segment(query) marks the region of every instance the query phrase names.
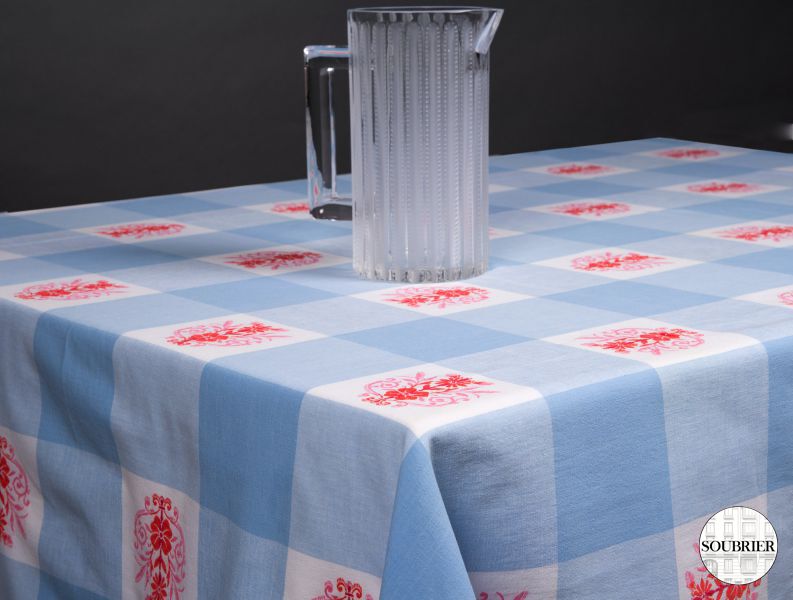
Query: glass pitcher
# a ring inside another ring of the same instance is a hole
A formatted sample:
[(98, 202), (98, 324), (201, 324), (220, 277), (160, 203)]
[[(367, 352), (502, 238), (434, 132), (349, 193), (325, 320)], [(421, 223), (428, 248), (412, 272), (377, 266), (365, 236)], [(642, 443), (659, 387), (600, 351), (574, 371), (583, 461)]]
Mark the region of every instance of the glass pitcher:
[[(310, 46), (305, 49), (306, 93), (307, 163), (311, 212), (316, 218), (353, 219), (353, 268), (364, 278), (404, 282), (449, 281), (478, 275), (486, 270), (488, 259), (488, 148), (489, 48), (503, 13), (501, 9), (474, 7), (391, 7), (348, 10), (348, 47)], [(336, 173), (336, 136), (333, 106), (333, 83), (336, 69), (349, 69), (352, 188), (352, 197), (340, 193)]]

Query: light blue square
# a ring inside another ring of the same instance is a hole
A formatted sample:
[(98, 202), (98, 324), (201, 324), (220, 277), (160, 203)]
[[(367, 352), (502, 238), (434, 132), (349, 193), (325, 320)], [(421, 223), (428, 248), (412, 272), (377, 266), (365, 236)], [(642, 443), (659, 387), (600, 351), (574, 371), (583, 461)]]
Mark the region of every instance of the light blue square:
[(444, 503), (468, 571), (500, 571), (533, 568), (556, 563), (557, 556), (556, 540), (555, 481), (553, 453), (546, 450), (553, 447), (551, 421), (546, 402), (535, 400), (489, 414), (487, 419), (469, 419), (437, 429), (426, 436), (431, 449), (435, 474)]
[(28, 598), (36, 598), (38, 593), (40, 572), (35, 568), (7, 557), (0, 552), (0, 597), (7, 599), (12, 599), (17, 598), (21, 600)]
[(304, 286), (287, 281), (280, 277), (270, 276), (256, 278), (186, 289), (171, 291), (174, 295), (225, 309), (234, 312), (249, 312), (293, 304), (298, 304), (330, 298), (335, 294), (314, 288)]
[(611, 220), (627, 226), (651, 228), (656, 230), (660, 230), (677, 233), (682, 233), (722, 226), (729, 226), (736, 222), (736, 218), (719, 215), (707, 214), (700, 212), (696, 212), (696, 207), (647, 212)]
[(207, 233), (179, 237), (156, 239), (138, 244), (140, 247), (180, 257), (195, 258), (249, 251), (255, 249), (265, 248), (274, 244), (259, 239), (222, 232), (211, 232)]
[(198, 197), (183, 195), (165, 195), (152, 197), (118, 201), (113, 203), (114, 207), (135, 212), (154, 217), (171, 217), (177, 215), (202, 211), (217, 210), (225, 207), (224, 205), (211, 202)]
[[(767, 467), (769, 491), (779, 490), (793, 486), (793, 438), (790, 433), (793, 426), (793, 388), (791, 384), (793, 359), (793, 339), (789, 337), (764, 343), (768, 359), (768, 450)], [(792, 504), (787, 505), (787, 511)]]
[(554, 237), (604, 246), (615, 246), (669, 236), (669, 232), (649, 228), (632, 226), (609, 222), (594, 222), (553, 229), (543, 230), (540, 235)]
[(564, 200), (557, 195), (550, 193), (539, 193), (535, 190), (531, 189), (517, 189), (513, 190), (507, 190), (489, 194), (489, 205), (517, 209), (522, 209), (533, 206), (557, 203)]
[[(738, 505), (746, 499), (766, 493), (766, 462), (768, 454), (768, 361), (764, 347), (760, 344), (669, 366), (657, 370), (663, 388), (666, 435), (675, 526), (700, 517), (713, 514), (725, 507)], [(706, 464), (702, 462), (703, 447), (713, 444), (717, 440), (730, 440), (720, 445), (718, 451), (708, 452)]]
[(186, 360), (183, 355), (134, 339), (122, 337), (118, 341), (114, 350), (115, 376), (115, 397), (111, 414), (112, 428), (121, 465), (126, 469), (150, 481), (156, 482), (185, 493), (195, 500), (199, 500), (198, 433), (198, 408), (199, 387), (203, 365), (200, 361)]
[(300, 191), (289, 191), (265, 184), (252, 185), (217, 189), (205, 191), (188, 193), (183, 195), (209, 201), (213, 203), (236, 206), (243, 206), (285, 201), (301, 200), (306, 198), (307, 187)]
[(292, 493), (290, 548), (309, 555), (379, 576), (383, 571), (391, 523), (391, 515), (402, 459), (408, 439), (413, 438), (401, 424), (381, 416), (307, 394), (302, 403)]
[(164, 292), (175, 290), (201, 287), (255, 278), (260, 277), (255, 273), (198, 260), (180, 260), (122, 270), (117, 273), (108, 272), (121, 281)]
[(497, 272), (489, 271), (474, 280), (478, 284), (508, 291), (536, 296), (542, 296), (601, 284), (613, 280), (593, 273), (566, 270), (532, 264), (526, 264), (517, 266), (505, 267)]
[(34, 355), (41, 382), (41, 408), (42, 412), (38, 437), (42, 439), (96, 454), (108, 462), (118, 462), (118, 457), (110, 426), (110, 414), (114, 395), (113, 348), (117, 338), (116, 334), (77, 324), (50, 314), (44, 314), (38, 320), (34, 341)]
[[(674, 531), (665, 531), (654, 535), (629, 540), (609, 548), (558, 564), (556, 598), (582, 600), (635, 600), (639, 597), (658, 600), (678, 597), (677, 591), (684, 576), (677, 567)], [(581, 529), (608, 529), (612, 524), (598, 520), (599, 514), (579, 524)], [(640, 583), (625, 575), (628, 573), (640, 574)], [(641, 596), (637, 596), (637, 586), (641, 588)]]
[[(692, 211), (699, 211), (716, 215), (723, 215), (741, 220), (772, 220), (779, 216), (793, 213), (793, 205), (787, 206), (776, 203), (767, 203), (760, 200), (762, 196), (757, 199), (722, 199), (718, 201), (701, 204), (692, 207)], [(718, 226), (717, 222), (709, 227)]]
[(242, 375), (215, 363), (209, 363), (204, 368), (201, 381), (199, 404), (199, 448), (201, 505), (223, 515), (250, 533), (287, 545), (289, 540), (292, 476), (298, 418), (302, 393), (264, 380)]
[(120, 223), (140, 220), (140, 214), (118, 208), (112, 203), (105, 204), (71, 207), (64, 209), (31, 214), (27, 218), (32, 221), (59, 228), (79, 229), (115, 223)]
[[(611, 183), (612, 179), (619, 175), (606, 176), (595, 179), (589, 179), (565, 181), (558, 183), (535, 187), (533, 191), (540, 193), (549, 193), (578, 198), (597, 198), (617, 194), (633, 192), (637, 191), (638, 184), (628, 185)], [(642, 183), (642, 187), (646, 184)]]
[(448, 319), (507, 332), (530, 338), (544, 338), (628, 319), (625, 313), (605, 310), (555, 301), (545, 297), (525, 300), (451, 314)]
[(37, 598), (39, 600), (108, 600), (107, 596), (95, 594), (84, 588), (66, 582), (43, 571), (40, 571), (40, 581), (39, 592)]
[(0, 214), (0, 238), (8, 238), (57, 231), (59, 228), (43, 224), (29, 219), (7, 214)]
[(111, 246), (74, 251), (56, 254), (51, 254), (38, 257), (42, 260), (88, 272), (96, 272), (100, 273), (112, 270), (138, 267), (176, 260), (180, 260), (180, 257), (148, 249), (137, 244), (121, 244)]
[(609, 157), (619, 152), (614, 149), (604, 146), (596, 146), (587, 146), (563, 148), (559, 148), (547, 150), (540, 152), (543, 156), (555, 158), (557, 162), (578, 161), (588, 161), (595, 162), (599, 159)]
[(0, 360), (0, 424), (22, 434), (35, 437), (39, 428), (41, 412), (41, 390), (37, 365), (32, 359), (36, 326), (40, 313), (32, 310), (20, 310), (18, 306), (9, 302), (0, 301), (0, 321), (3, 325), (3, 331), (0, 337), (0, 357), (15, 357), (8, 360)]
[(356, 343), (381, 349), (385, 351), (410, 357), (426, 362), (433, 362), (451, 357), (524, 342), (526, 338), (481, 327), (466, 324), (442, 318), (428, 318), (405, 323), (345, 334), (339, 337)]
[(793, 275), (793, 248), (779, 248), (747, 253), (740, 256), (735, 256), (722, 260), (722, 263), (754, 269), (778, 272)]
[[(122, 480), (119, 466), (90, 453), (86, 453), (71, 447), (40, 440), (38, 446), (38, 470), (44, 504), (44, 514), (39, 543), (39, 559), (41, 569), (71, 586), (58, 586), (56, 581), (42, 582), (42, 594), (45, 590), (51, 593), (44, 598), (69, 598), (59, 594), (62, 588), (75, 595), (79, 591), (72, 586), (83, 588), (95, 594), (115, 598), (121, 597), (122, 575), (121, 561), (122, 539)], [(87, 596), (70, 596), (81, 599)]]
[(202, 506), (200, 513), (200, 532), (198, 546), (198, 598), (254, 598), (264, 600), (280, 600), (283, 596), (284, 578), (287, 556), (287, 547), (282, 544), (254, 535), (236, 526), (226, 518)]
[(81, 270), (57, 264), (34, 258), (19, 258), (0, 261), (0, 285), (7, 285), (27, 282), (44, 279), (67, 277), (82, 274)]
[(524, 262), (534, 262), (585, 251), (592, 249), (592, 243), (585, 240), (576, 240), (571, 236), (564, 238), (547, 236), (548, 232), (566, 231), (571, 227), (562, 229), (544, 230), (531, 234), (501, 238), (492, 241), (490, 253), (492, 257)]
[[(562, 214), (554, 213), (550, 213), (528, 210), (512, 210), (491, 216), (490, 223), (491, 227), (501, 228), (514, 231), (532, 232), (563, 227), (580, 223), (580, 219)], [(497, 238), (491, 241), (492, 244), (500, 240), (506, 238)]]
[(716, 160), (715, 161), (697, 162), (683, 162), (659, 169), (655, 172), (677, 175), (690, 180), (721, 179), (734, 180), (744, 174), (752, 171), (753, 169)]
[(703, 263), (676, 269), (642, 277), (641, 282), (647, 284), (684, 290), (696, 293), (725, 297), (732, 297), (781, 286), (790, 283), (790, 278), (782, 274), (766, 271), (760, 271), (716, 263)]
[(663, 395), (660, 381), (654, 370), (648, 369), (641, 372), (547, 396), (553, 424), (557, 511), (559, 563), (620, 543), (667, 530), (673, 526), (669, 471), (665, 431)]
[(350, 235), (351, 223), (324, 221), (291, 219), (287, 221), (265, 225), (260, 225), (232, 230), (233, 233), (285, 244), (297, 244), (308, 241)]
[(579, 289), (549, 296), (550, 299), (582, 305), (591, 308), (597, 308), (637, 316), (649, 316), (718, 301), (720, 297), (628, 281), (619, 281), (602, 285)]
[(523, 170), (512, 170), (489, 175), (489, 184), (504, 185), (519, 188), (529, 188), (557, 183), (559, 177), (549, 174)]
[(634, 250), (706, 262), (714, 261), (738, 255), (754, 252), (754, 246), (728, 240), (696, 235), (670, 235), (668, 237), (628, 243), (630, 244), (626, 246)]

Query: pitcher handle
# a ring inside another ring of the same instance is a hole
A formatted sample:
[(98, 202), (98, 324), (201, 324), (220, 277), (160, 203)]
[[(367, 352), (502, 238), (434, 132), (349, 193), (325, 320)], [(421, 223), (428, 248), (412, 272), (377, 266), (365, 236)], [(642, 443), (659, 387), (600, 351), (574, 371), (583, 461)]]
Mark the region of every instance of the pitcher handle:
[(304, 64), (306, 107), (306, 143), (308, 194), (311, 215), (319, 219), (352, 220), (352, 197), (340, 195), (337, 191), (336, 162), (336, 136), (333, 103), (333, 78), (336, 69), (349, 70), (349, 48), (326, 45), (316, 45), (304, 47)]

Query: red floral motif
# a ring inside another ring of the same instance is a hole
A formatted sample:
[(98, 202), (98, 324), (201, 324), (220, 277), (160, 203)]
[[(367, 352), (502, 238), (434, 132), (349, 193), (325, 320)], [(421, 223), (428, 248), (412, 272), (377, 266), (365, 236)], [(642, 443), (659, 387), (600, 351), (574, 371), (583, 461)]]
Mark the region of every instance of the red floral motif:
[(613, 167), (593, 164), (574, 164), (562, 165), (548, 168), (546, 172), (556, 175), (591, 175), (611, 172), (615, 170)]
[[(758, 600), (758, 593), (751, 590), (761, 585), (762, 579), (750, 584), (731, 585), (721, 581), (708, 572), (704, 566), (700, 566), (695, 570), (703, 575), (686, 571), (685, 576), (686, 586), (690, 593), (691, 600)], [(700, 552), (698, 543), (693, 543), (694, 550), (699, 556)]]
[(607, 330), (591, 335), (577, 338), (577, 341), (582, 341), (584, 346), (599, 348), (621, 354), (629, 354), (634, 351), (658, 355), (668, 351), (685, 350), (701, 345), (705, 342), (705, 336), (700, 332), (678, 328), (667, 328), (663, 327), (653, 328), (632, 327)]
[(287, 251), (265, 250), (228, 257), (224, 262), (240, 266), (251, 269), (259, 267), (266, 267), (273, 271), (283, 267), (287, 268), (291, 267), (309, 265), (317, 263), (322, 257), (320, 253), (309, 251)]
[(13, 547), (12, 533), (26, 539), (23, 521), (27, 518), (27, 509), (30, 504), (30, 483), (26, 473), (16, 456), (14, 448), (5, 437), (0, 436), (0, 541), (7, 547)]
[(704, 184), (694, 184), (687, 187), (687, 191), (698, 193), (746, 193), (758, 191), (762, 188), (760, 185), (736, 182), (719, 183), (721, 182), (712, 182)]
[(523, 591), (514, 596), (508, 595), (498, 592), (496, 592), (494, 596), (492, 596), (485, 592), (480, 592), (478, 600), (526, 600), (528, 597), (528, 591)]
[(184, 591), (185, 565), (185, 540), (183, 531), (179, 521), (179, 509), (172, 505), (171, 499), (154, 493), (151, 497), (146, 496), (143, 508), (134, 515), (134, 548), (136, 561), (139, 567), (135, 579), (136, 583), (145, 581), (146, 600), (178, 600)]
[(607, 251), (601, 254), (583, 256), (574, 258), (571, 262), (571, 267), (578, 270), (591, 271), (630, 271), (643, 270), (665, 265), (670, 263), (666, 258), (657, 256), (647, 255), (635, 252), (631, 252), (623, 254), (615, 254)]
[(483, 394), (494, 393), (494, 390), (482, 390), (482, 386), (493, 385), (492, 382), (476, 380), (470, 377), (457, 374), (448, 374), (444, 376), (427, 376), (419, 371), (415, 376), (395, 376), (371, 382), (364, 386), (365, 393), (359, 395), (362, 401), (380, 406), (404, 407), (408, 406), (439, 407), (452, 405), (478, 398)]
[(79, 278), (74, 280), (65, 282), (53, 282), (30, 286), (15, 294), (15, 297), (25, 300), (82, 300), (101, 297), (123, 292), (127, 286), (101, 279), (91, 282), (86, 282)]
[(718, 232), (719, 237), (755, 242), (764, 240), (769, 241), (779, 242), (793, 237), (793, 225), (777, 225), (773, 226), (741, 226)]
[(672, 149), (659, 152), (658, 155), (674, 159), (691, 159), (696, 160), (704, 158), (712, 158), (720, 155), (720, 152), (710, 149), (695, 148), (693, 149)]
[(254, 321), (247, 324), (238, 324), (230, 320), (221, 323), (193, 325), (175, 330), (172, 335), (166, 338), (166, 342), (179, 346), (190, 346), (194, 347), (211, 346), (225, 347), (253, 345), (279, 338), (289, 337), (286, 329), (266, 324), (262, 322)]
[(430, 287), (411, 287), (398, 289), (384, 294), (386, 301), (405, 305), (414, 308), (424, 306), (435, 306), (441, 310), (449, 306), (471, 304), (486, 301), (489, 297), (489, 290), (472, 286), (442, 287), (432, 286)]
[(626, 204), (615, 202), (602, 202), (598, 203), (592, 202), (578, 202), (576, 203), (571, 203), (552, 208), (552, 212), (562, 213), (574, 216), (590, 215), (598, 217), (604, 215), (623, 213), (630, 212), (630, 206)]
[(179, 233), (185, 228), (185, 225), (177, 223), (158, 223), (150, 224), (142, 223), (140, 224), (131, 224), (108, 227), (98, 230), (98, 234), (116, 238), (116, 239), (129, 237), (135, 239), (142, 239), (148, 237), (155, 237), (171, 235)]
[(352, 582), (343, 578), (337, 578), (335, 589), (342, 594), (337, 596), (334, 592), (334, 587), (333, 582), (329, 580), (325, 582), (324, 590), (324, 594), (311, 599), (313, 600), (373, 600), (372, 595), (367, 593), (364, 596), (364, 591), (362, 587), (359, 583)]
[(782, 304), (784, 304), (793, 307), (793, 290), (789, 291), (778, 294), (778, 298)]
[(285, 214), (309, 212), (309, 206), (307, 202), (282, 202), (274, 205), (271, 210), (276, 213), (287, 213)]

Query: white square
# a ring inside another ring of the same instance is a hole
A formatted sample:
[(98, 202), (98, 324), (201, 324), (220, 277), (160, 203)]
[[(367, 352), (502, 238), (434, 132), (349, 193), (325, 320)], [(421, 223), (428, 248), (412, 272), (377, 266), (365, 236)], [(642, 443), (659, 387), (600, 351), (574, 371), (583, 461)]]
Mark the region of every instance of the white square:
[(586, 162), (567, 162), (522, 169), (525, 171), (557, 176), (559, 177), (577, 179), (588, 179), (626, 173), (634, 171), (633, 169), (602, 164)]
[(606, 199), (586, 199), (536, 206), (523, 209), (524, 210), (569, 216), (590, 220), (602, 220), (626, 217), (661, 210), (659, 207), (649, 206)]
[(423, 364), (313, 388), (308, 392), (311, 396), (337, 402), (379, 414), (402, 424), (411, 430), (418, 437), (435, 428), (464, 419), (541, 398), (540, 393), (535, 389), (496, 380), (487, 376), (457, 371), (433, 364)]
[(42, 311), (79, 305), (90, 304), (159, 293), (158, 291), (97, 274), (89, 274), (54, 280), (43, 280), (10, 285), (0, 287), (0, 297)]
[(313, 219), (309, 211), (311, 209), (307, 200), (292, 200), (290, 201), (281, 201), (254, 205), (246, 206), (247, 209), (256, 210), (285, 217), (300, 219)]
[(712, 238), (772, 247), (782, 247), (793, 246), (793, 225), (769, 221), (750, 221), (731, 225), (691, 232), (689, 234)]
[(756, 340), (740, 334), (700, 330), (645, 318), (630, 320), (547, 338), (544, 341), (624, 358), (637, 360), (654, 367), (660, 367), (718, 354), (739, 348), (758, 344)]
[(493, 227), (489, 227), (489, 239), (492, 240), (520, 235), (524, 232), (503, 229)]
[(615, 279), (626, 280), (699, 264), (700, 261), (686, 259), (616, 247), (610, 247), (539, 261), (533, 264), (571, 271), (599, 275)]
[(287, 558), (284, 587), (284, 598), (290, 600), (325, 600), (332, 598), (363, 600), (376, 600), (380, 597), (381, 580), (376, 576), (347, 567), (312, 557), (289, 548)]
[(38, 477), (37, 462), (37, 442), (35, 438), (17, 433), (0, 425), (0, 505), (4, 517), (0, 522), (0, 553), (15, 560), (38, 568), (38, 547), (43, 515), (43, 501)]
[(199, 258), (200, 260), (261, 275), (278, 275), (292, 272), (326, 267), (350, 262), (349, 258), (334, 255), (327, 253), (292, 245), (283, 245), (263, 248), (230, 254), (217, 255)]
[(83, 233), (122, 243), (138, 243), (161, 239), (171, 238), (212, 232), (213, 230), (194, 225), (171, 220), (155, 218), (131, 222), (110, 224), (79, 229), (75, 230)]
[(737, 297), (737, 299), (747, 301), (774, 306), (785, 307), (793, 310), (793, 285), (789, 285), (747, 294)]
[(255, 316), (244, 314), (232, 314), (206, 319), (133, 331), (123, 335), (195, 357), (200, 360), (209, 361), (221, 357), (268, 349), (321, 338), (322, 334), (263, 320)]
[(198, 504), (187, 495), (166, 486), (142, 478), (122, 468), (122, 586), (124, 599), (133, 600), (146, 596), (161, 597), (151, 593), (157, 589), (166, 591), (163, 597), (189, 600), (198, 598), (197, 582), (200, 511)]
[(699, 145), (683, 145), (664, 149), (645, 152), (640, 153), (640, 155), (654, 157), (666, 158), (671, 160), (691, 162), (701, 162), (735, 156), (741, 154), (742, 152), (731, 150), (718, 149)]
[(420, 284), (395, 288), (385, 288), (353, 295), (352, 297), (435, 316), (439, 316), (531, 298), (529, 296), (471, 284), (449, 283), (447, 284)]
[(787, 189), (782, 186), (718, 179), (712, 179), (673, 185), (661, 188), (668, 191), (683, 192), (707, 196), (730, 198), (736, 198), (772, 192)]

